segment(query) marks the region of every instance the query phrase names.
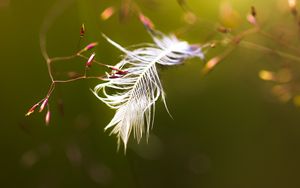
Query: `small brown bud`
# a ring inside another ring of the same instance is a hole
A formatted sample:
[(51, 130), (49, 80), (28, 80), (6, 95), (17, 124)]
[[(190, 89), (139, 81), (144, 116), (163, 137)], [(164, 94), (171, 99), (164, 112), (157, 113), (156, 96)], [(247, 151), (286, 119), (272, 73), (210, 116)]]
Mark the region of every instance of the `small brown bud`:
[(86, 25), (82, 24), (80, 30), (80, 37), (84, 37), (85, 33), (85, 26)]
[(217, 29), (218, 32), (223, 33), (227, 33), (231, 32), (231, 29), (229, 28), (227, 28), (223, 26), (219, 26)]
[(251, 14), (254, 18), (255, 17), (257, 16), (257, 12), (255, 7), (253, 6), (251, 6)]

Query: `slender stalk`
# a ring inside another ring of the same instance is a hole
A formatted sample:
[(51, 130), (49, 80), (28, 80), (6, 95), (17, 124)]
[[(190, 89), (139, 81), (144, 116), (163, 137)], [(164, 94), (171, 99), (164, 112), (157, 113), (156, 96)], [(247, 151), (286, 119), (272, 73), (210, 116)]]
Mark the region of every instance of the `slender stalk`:
[(75, 58), (78, 56), (76, 54), (72, 55), (63, 57), (54, 57), (49, 59), (51, 63), (57, 61), (61, 61), (70, 60)]
[(247, 41), (241, 41), (239, 45), (243, 47), (251, 49), (265, 52), (274, 54), (284, 58), (298, 62), (300, 62), (300, 57), (295, 55), (290, 54), (286, 52), (285, 52), (270, 48), (254, 43)]

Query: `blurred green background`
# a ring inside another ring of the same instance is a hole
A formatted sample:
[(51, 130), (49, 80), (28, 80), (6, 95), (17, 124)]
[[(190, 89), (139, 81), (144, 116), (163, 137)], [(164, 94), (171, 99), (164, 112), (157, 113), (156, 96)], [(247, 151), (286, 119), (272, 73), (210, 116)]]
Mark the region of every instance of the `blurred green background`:
[[(50, 83), (46, 65), (40, 52), (39, 41), (39, 31), (44, 20), (53, 5), (60, 1), (16, 0), (0, 0), (0, 15), (1, 31), (0, 39), (1, 79), (0, 174), (0, 187), (36, 187), (40, 188), (63, 187), (190, 187), (213, 188), (217, 187), (244, 188), (273, 188), (280, 187), (296, 188), (300, 187), (300, 110), (290, 101), (282, 104), (271, 93), (271, 85), (259, 80), (258, 73), (261, 69), (279, 69), (283, 63), (288, 63), (297, 74), (297, 63), (258, 51), (239, 47), (209, 74), (204, 77), (200, 75), (204, 63), (197, 59), (188, 61), (186, 65), (161, 70), (161, 77), (167, 96), (167, 100), (173, 119), (169, 117), (162, 104), (158, 104), (154, 127), (148, 144), (144, 141), (138, 145), (131, 140), (126, 156), (122, 151), (116, 152), (117, 145), (115, 137), (102, 130), (115, 113), (94, 97), (88, 88), (92, 88), (100, 81), (94, 80), (85, 80), (67, 84), (59, 84), (50, 101), (52, 116), (50, 126), (44, 126), (44, 113), (37, 112), (29, 117), (23, 117), (29, 107), (45, 96)], [(105, 21), (100, 19), (101, 12), (108, 6), (120, 7), (121, 1), (107, 0), (71, 0), (47, 33), (48, 51), (51, 57), (69, 55), (76, 49), (80, 25), (84, 22), (87, 30), (83, 44), (93, 41), (98, 41), (97, 60), (110, 64), (116, 64), (120, 58), (121, 53), (102, 38), (100, 33), (104, 33), (124, 46), (152, 41), (142, 25), (134, 15), (120, 22), (118, 13)], [(213, 38), (222, 38), (223, 34), (216, 34), (216, 24), (221, 23), (231, 25), (236, 33), (250, 27), (246, 20), (251, 6), (255, 6), (266, 30), (272, 32), (285, 29), (290, 32), (299, 34), (285, 0), (233, 0), (229, 1), (213, 0), (187, 0), (187, 3), (199, 17), (200, 21), (180, 37), (192, 43), (203, 43)], [(141, 9), (155, 24), (158, 29), (166, 33), (187, 27), (183, 17), (184, 12), (175, 0), (135, 0)], [(55, 63), (55, 74), (58, 78), (68, 71), (80, 70), (83, 65), (79, 60)], [(258, 36), (252, 36), (249, 40), (278, 49), (286, 49), (280, 45)], [(234, 18), (224, 19), (221, 6), (225, 3), (235, 9)], [(207, 60), (225, 50), (221, 46), (207, 52)], [(91, 72), (102, 74), (105, 70), (95, 67)], [(298, 37), (290, 37), (290, 43), (299, 44)], [(63, 115), (57, 108), (57, 103), (63, 104), (64, 111)]]

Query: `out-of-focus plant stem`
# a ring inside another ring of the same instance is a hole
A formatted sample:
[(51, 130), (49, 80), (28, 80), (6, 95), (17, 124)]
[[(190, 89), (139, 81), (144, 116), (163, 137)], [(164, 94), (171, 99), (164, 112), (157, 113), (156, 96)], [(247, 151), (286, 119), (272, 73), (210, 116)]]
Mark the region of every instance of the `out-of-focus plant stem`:
[(300, 57), (290, 54), (289, 53), (274, 49), (269, 48), (258, 44), (243, 40), (244, 41), (240, 41), (239, 45), (243, 47), (256, 50), (265, 52), (274, 54), (287, 59), (295, 61), (300, 62)]

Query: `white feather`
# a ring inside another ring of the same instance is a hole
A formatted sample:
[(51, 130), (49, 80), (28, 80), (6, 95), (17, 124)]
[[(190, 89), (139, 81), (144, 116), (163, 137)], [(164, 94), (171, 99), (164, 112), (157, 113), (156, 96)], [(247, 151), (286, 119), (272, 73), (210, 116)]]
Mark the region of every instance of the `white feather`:
[(158, 74), (156, 64), (167, 65), (178, 65), (188, 58), (195, 57), (199, 57), (203, 59), (201, 48), (191, 45), (184, 41), (180, 41), (173, 35), (167, 36), (157, 31), (149, 30), (155, 44), (147, 44), (139, 45), (136, 49), (130, 50), (124, 48), (104, 35), (107, 41), (122, 51), (125, 55), (123, 59), (113, 67), (123, 70), (126, 74), (107, 78), (105, 83), (102, 83), (96, 86), (93, 91), (98, 98), (111, 108), (116, 110), (115, 115), (111, 121), (105, 128), (105, 130), (113, 127), (111, 134), (116, 134), (118, 138), (118, 144), (119, 146), (122, 139), (126, 150), (127, 143), (132, 130), (134, 132), (134, 136), (137, 140), (139, 142), (145, 132), (148, 139), (150, 128), (154, 121), (155, 107), (155, 102), (161, 97), (162, 101), (166, 104), (165, 99), (165, 95)]

